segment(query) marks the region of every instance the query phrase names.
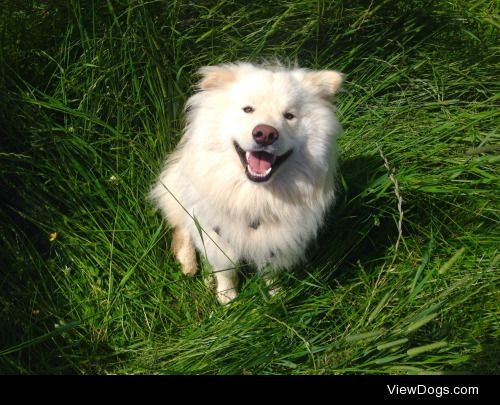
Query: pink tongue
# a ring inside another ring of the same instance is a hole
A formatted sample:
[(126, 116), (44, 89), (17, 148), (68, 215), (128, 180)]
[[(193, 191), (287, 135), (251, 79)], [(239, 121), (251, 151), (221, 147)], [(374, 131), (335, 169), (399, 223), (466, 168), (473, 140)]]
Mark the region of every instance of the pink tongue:
[(264, 152), (250, 152), (247, 161), (250, 167), (253, 172), (259, 174), (264, 174), (272, 166), (274, 155)]

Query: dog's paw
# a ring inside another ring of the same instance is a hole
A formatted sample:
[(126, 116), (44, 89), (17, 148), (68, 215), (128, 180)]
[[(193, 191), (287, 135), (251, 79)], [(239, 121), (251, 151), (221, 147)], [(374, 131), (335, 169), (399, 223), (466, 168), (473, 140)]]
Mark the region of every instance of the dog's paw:
[(188, 251), (183, 251), (179, 252), (178, 257), (179, 263), (180, 261), (182, 273), (186, 276), (191, 277), (195, 276), (198, 270), (196, 259), (194, 252), (190, 252), (190, 251), (186, 249)]
[(222, 305), (226, 305), (228, 304), (236, 298), (238, 294), (236, 290), (237, 289), (229, 289), (221, 291), (217, 291), (216, 297), (217, 297), (218, 302)]
[(186, 276), (191, 277), (195, 276), (198, 270), (196, 262), (188, 261), (190, 262), (186, 262), (182, 263), (181, 261), (181, 267), (182, 273)]

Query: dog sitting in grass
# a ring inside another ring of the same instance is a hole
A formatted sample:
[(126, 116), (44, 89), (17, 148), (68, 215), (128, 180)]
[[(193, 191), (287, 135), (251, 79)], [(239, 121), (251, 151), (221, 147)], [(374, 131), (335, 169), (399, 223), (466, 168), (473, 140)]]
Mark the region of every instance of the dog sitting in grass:
[(335, 198), (334, 185), (337, 165), (336, 150), (336, 137), (340, 130), (330, 98), (341, 87), (342, 75), (332, 70), (317, 71), (279, 66), (262, 66), (246, 63), (202, 67), (198, 92), (188, 99), (186, 125), (182, 139), (174, 152), (169, 156), (157, 182), (150, 193), (151, 198), (173, 228), (172, 249), (185, 275), (192, 276), (197, 272), (195, 247), (209, 261), (215, 277), (217, 300), (225, 305), (238, 295), (237, 263), (244, 262), (254, 265), (269, 285), (279, 271), (290, 269), (303, 258), (308, 243), (314, 238)]

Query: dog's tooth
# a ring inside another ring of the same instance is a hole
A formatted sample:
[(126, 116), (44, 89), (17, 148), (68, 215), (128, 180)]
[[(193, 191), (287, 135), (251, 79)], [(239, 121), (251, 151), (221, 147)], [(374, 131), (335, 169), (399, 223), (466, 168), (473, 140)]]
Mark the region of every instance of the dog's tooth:
[(248, 162), (249, 156), (250, 156), (250, 152), (248, 150), (245, 154), (246, 161)]
[(272, 169), (272, 167), (268, 168), (265, 173), (257, 173), (252, 170), (250, 166), (251, 165), (247, 165), (247, 169), (250, 174), (254, 177), (260, 178), (264, 178), (264, 177), (268, 176)]

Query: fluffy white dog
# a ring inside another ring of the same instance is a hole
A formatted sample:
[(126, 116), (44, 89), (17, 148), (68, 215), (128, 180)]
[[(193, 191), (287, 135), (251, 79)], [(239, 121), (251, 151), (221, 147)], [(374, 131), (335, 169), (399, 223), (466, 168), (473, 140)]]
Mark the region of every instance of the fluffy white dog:
[(341, 130), (329, 99), (341, 87), (342, 75), (335, 71), (314, 71), (303, 69), (288, 69), (281, 66), (264, 67), (246, 63), (236, 63), (201, 68), (200, 90), (187, 101), (187, 125), (181, 141), (176, 149), (168, 158), (158, 181), (149, 195), (173, 228), (172, 247), (185, 275), (193, 276), (197, 270), (195, 247), (205, 256), (213, 269), (217, 284), (217, 299), (225, 304), (237, 296), (238, 278), (236, 264), (241, 261), (255, 265), (269, 284), (278, 270), (290, 268), (302, 258), (309, 241), (315, 237), (327, 209), (335, 201), (334, 182), (336, 171), (336, 136)]

